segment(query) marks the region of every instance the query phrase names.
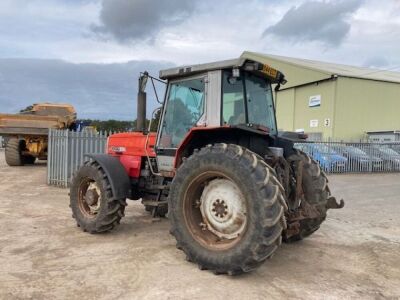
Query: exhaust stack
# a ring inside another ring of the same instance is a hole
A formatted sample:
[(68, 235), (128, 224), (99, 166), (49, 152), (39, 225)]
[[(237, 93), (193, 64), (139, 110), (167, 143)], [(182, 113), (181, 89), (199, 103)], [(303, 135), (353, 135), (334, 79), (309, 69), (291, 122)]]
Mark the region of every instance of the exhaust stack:
[(136, 131), (141, 132), (145, 132), (147, 131), (146, 124), (146, 108), (147, 96), (145, 90), (148, 78), (148, 72), (145, 72), (140, 75), (139, 80), (138, 92), (137, 101), (137, 118)]

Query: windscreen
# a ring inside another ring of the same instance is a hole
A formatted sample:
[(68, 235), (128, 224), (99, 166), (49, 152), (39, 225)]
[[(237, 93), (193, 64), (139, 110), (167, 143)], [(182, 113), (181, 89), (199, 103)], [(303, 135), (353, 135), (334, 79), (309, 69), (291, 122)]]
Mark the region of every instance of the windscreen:
[(170, 85), (164, 118), (161, 131), (160, 148), (177, 148), (180, 143), (189, 130), (193, 127), (200, 118), (204, 111), (204, 90), (205, 92), (204, 78), (199, 78), (195, 79), (175, 82)]

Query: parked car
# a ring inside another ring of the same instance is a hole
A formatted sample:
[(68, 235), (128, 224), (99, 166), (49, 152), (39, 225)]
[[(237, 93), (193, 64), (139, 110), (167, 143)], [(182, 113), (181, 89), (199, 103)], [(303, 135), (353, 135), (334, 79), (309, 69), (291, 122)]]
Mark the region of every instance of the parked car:
[(382, 159), (384, 164), (384, 170), (390, 171), (391, 170), (400, 170), (400, 154), (391, 148), (390, 148), (386, 145), (374, 145), (366, 149), (367, 153), (371, 155), (376, 156)]
[(320, 165), (324, 171), (331, 172), (343, 172), (346, 168), (347, 163), (348, 159), (339, 154), (325, 144), (309, 143), (303, 143), (295, 145), (299, 150), (303, 151), (313, 157)]
[(383, 160), (378, 157), (373, 155), (369, 155), (364, 151), (360, 149), (353, 146), (349, 146), (345, 144), (335, 144), (330, 147), (338, 153), (342, 155), (348, 159), (347, 170), (355, 172), (359, 171), (363, 172), (370, 171), (374, 170), (374, 171), (383, 169)]

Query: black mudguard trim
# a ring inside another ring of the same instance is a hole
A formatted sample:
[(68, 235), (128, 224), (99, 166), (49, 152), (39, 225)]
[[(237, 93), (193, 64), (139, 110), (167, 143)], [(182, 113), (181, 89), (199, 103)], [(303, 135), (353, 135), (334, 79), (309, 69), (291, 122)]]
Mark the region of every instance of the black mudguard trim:
[(130, 198), (132, 193), (131, 188), (130, 179), (124, 167), (121, 163), (118, 158), (109, 155), (103, 154), (87, 154), (85, 156), (95, 161), (102, 167), (108, 178), (110, 182), (113, 194), (116, 199), (121, 199)]

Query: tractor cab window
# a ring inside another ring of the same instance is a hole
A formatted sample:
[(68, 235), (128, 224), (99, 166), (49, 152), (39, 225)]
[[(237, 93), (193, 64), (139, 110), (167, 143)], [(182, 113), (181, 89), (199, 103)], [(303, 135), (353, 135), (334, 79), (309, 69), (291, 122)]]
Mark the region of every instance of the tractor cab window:
[(182, 81), (171, 84), (169, 90), (160, 139), (159, 147), (163, 148), (177, 148), (189, 130), (194, 127), (204, 113), (204, 94), (205, 86), (203, 78)]
[(222, 98), (222, 124), (237, 125), (250, 123), (267, 127), (272, 134), (276, 133), (275, 115), (274, 111), (272, 90), (271, 85), (265, 78), (259, 77), (248, 72), (241, 71), (241, 77), (233, 77), (232, 71), (228, 70), (223, 71), (222, 86), (223, 91)]
[(267, 127), (271, 133), (275, 134), (276, 132), (275, 115), (273, 103), (273, 97), (271, 85), (268, 81), (263, 78), (254, 75), (250, 73), (245, 73), (245, 81), (246, 97), (248, 113), (248, 122), (251, 123), (261, 125)]
[(225, 125), (233, 125), (246, 124), (244, 100), (244, 91), (243, 82), (241, 78), (236, 78), (232, 76), (232, 72), (228, 71), (223, 71), (223, 80), (222, 84), (223, 88), (222, 103), (222, 123)]

